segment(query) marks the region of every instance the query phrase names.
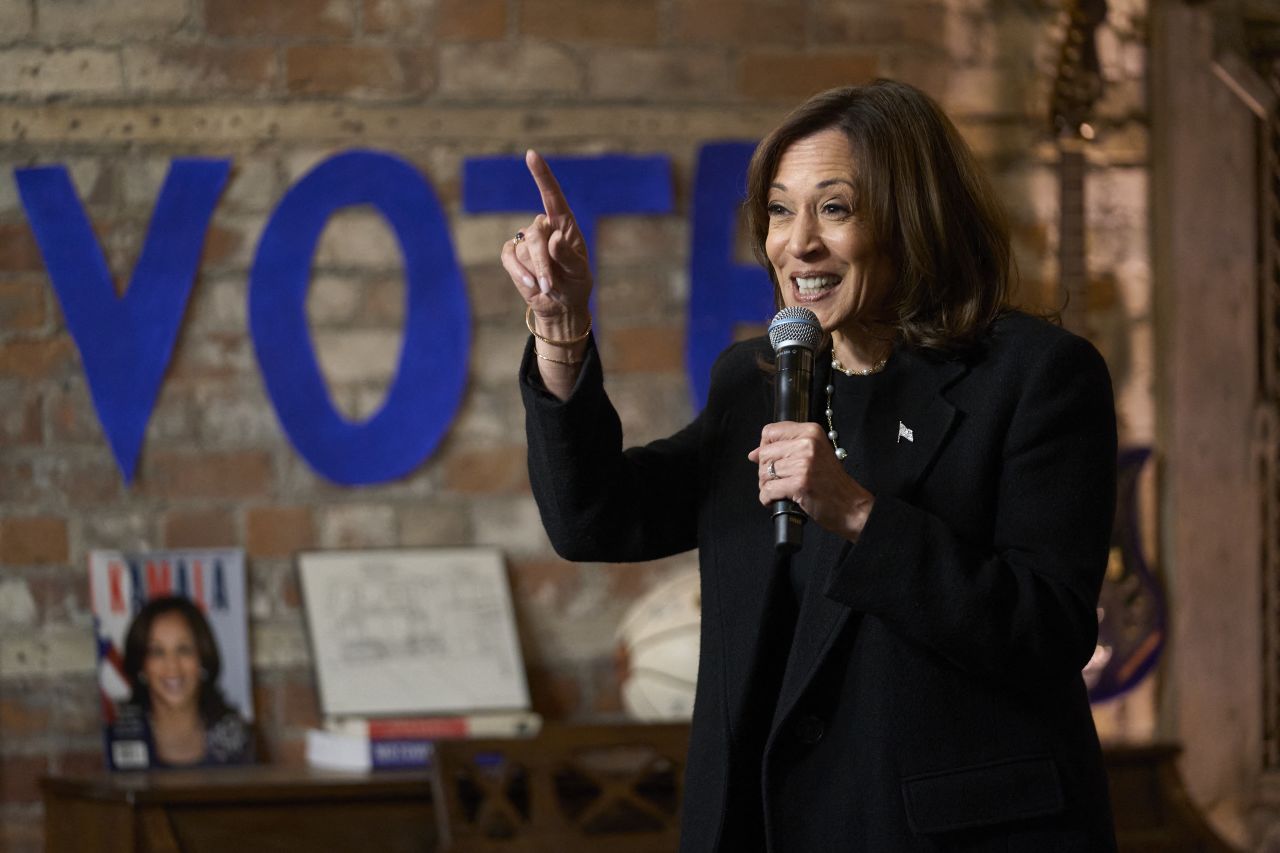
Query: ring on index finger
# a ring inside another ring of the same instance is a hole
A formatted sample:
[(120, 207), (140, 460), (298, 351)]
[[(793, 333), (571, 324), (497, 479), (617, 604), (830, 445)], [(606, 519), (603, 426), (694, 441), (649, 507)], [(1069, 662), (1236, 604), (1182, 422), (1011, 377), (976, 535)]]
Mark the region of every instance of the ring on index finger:
[(525, 240), (525, 235), (523, 231), (517, 231), (513, 238), (512, 243), (517, 245)]

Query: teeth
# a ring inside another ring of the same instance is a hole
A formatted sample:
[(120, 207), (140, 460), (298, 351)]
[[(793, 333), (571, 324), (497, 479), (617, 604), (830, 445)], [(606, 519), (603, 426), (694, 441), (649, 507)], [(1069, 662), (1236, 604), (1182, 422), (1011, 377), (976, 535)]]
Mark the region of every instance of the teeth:
[(796, 277), (794, 280), (799, 290), (803, 293), (807, 292), (810, 293), (835, 286), (839, 281), (838, 277), (830, 275), (819, 275), (821, 276), (803, 277)]

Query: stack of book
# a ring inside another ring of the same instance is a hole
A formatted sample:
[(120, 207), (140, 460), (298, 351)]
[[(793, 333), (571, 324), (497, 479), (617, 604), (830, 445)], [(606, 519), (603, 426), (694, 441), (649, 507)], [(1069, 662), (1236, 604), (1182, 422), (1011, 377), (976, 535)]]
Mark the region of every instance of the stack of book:
[(423, 769), (430, 766), (435, 741), (445, 739), (478, 738), (531, 737), (540, 732), (542, 721), (539, 714), (523, 711), (507, 713), (487, 713), (471, 715), (382, 718), (343, 717), (329, 721), (323, 729), (312, 729), (307, 731), (306, 752), (308, 764), (317, 767), (348, 770)]

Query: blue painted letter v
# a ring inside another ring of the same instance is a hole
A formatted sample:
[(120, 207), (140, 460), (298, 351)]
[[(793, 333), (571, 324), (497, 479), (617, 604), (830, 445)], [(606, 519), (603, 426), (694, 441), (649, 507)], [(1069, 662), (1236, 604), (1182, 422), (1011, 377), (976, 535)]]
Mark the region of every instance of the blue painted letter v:
[(104, 256), (64, 167), (58, 165), (14, 170), (18, 189), (71, 334), (81, 355), (92, 400), (126, 484), (133, 479), (147, 424), (172, 353), (181, 320), (195, 280), (208, 223), (229, 174), (230, 160), (175, 159), (160, 193), (145, 242), (125, 296), (118, 297)]

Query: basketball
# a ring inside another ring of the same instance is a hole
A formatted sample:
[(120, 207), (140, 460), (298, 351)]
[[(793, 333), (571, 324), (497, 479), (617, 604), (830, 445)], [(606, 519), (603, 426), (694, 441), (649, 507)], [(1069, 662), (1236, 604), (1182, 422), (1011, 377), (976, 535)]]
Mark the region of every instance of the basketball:
[(699, 575), (695, 569), (680, 574), (660, 584), (639, 600), (628, 610), (617, 632), (620, 655), (624, 663), (621, 690), (623, 705), (632, 717), (645, 721), (675, 721), (691, 719), (698, 666), (700, 619), (701, 614)]

